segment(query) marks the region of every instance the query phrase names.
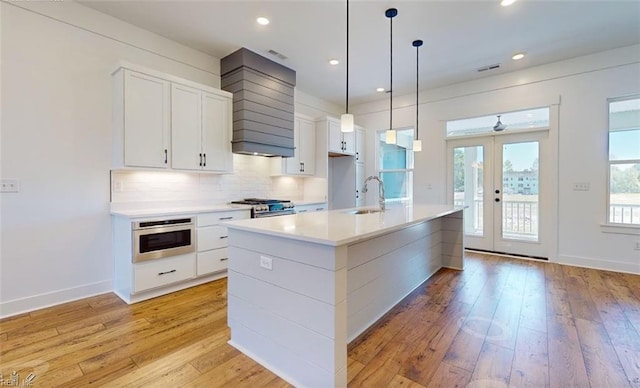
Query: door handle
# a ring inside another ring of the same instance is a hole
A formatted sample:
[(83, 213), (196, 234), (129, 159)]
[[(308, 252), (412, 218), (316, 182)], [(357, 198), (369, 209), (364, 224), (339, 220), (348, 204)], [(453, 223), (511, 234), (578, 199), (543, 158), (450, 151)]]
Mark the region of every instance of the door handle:
[(494, 201), (496, 202), (500, 202), (500, 198), (495, 198)]
[(495, 194), (500, 194), (500, 190), (498, 189), (496, 189), (495, 192)]

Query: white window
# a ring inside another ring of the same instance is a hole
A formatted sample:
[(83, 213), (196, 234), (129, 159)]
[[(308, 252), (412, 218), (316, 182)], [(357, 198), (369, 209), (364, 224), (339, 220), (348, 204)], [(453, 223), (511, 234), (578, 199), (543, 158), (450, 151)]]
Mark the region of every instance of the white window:
[(378, 159), (377, 167), (378, 175), (384, 183), (386, 200), (396, 200), (411, 199), (413, 191), (413, 179), (414, 157), (412, 147), (414, 132), (413, 128), (397, 129), (396, 134), (397, 139), (396, 144), (387, 144), (385, 140), (385, 131), (378, 131), (377, 151)]
[(640, 95), (630, 97), (609, 99), (609, 192), (608, 201), (608, 223), (615, 224), (640, 225)]

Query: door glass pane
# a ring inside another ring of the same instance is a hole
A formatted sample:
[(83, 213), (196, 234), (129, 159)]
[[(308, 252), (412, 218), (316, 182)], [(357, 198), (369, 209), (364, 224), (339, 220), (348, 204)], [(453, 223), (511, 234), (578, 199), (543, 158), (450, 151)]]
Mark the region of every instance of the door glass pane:
[(453, 152), (454, 164), (453, 170), (454, 194), (454, 204), (467, 206), (464, 219), (465, 225), (465, 235), (483, 236), (483, 156), (483, 146), (471, 146), (465, 147), (454, 148)]
[(539, 209), (538, 203), (539, 183), (539, 142), (524, 142), (524, 143), (503, 144), (502, 163), (502, 238), (532, 241), (538, 241), (538, 231)]

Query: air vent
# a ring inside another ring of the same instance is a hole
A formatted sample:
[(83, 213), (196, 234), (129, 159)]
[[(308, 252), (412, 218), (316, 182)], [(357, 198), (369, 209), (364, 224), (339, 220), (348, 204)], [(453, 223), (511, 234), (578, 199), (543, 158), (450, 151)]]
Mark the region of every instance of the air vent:
[(282, 60), (287, 60), (285, 59), (289, 58), (280, 53), (272, 49), (271, 49), (267, 51), (270, 55), (274, 56)]
[(483, 67), (477, 69), (477, 72), (482, 72), (490, 70), (494, 70), (500, 68), (500, 64), (495, 64), (491, 65)]

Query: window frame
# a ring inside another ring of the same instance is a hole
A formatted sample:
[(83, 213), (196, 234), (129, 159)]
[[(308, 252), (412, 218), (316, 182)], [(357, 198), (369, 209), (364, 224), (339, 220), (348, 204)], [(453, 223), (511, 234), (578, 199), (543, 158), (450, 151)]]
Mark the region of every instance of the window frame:
[(603, 226), (608, 227), (607, 232), (615, 232), (618, 228), (627, 229), (638, 229), (637, 231), (631, 234), (640, 234), (640, 224), (624, 223), (613, 222), (611, 219), (611, 170), (612, 166), (622, 164), (640, 164), (640, 158), (636, 159), (628, 159), (612, 160), (611, 157), (610, 143), (611, 125), (611, 114), (610, 107), (612, 103), (623, 101), (639, 99), (640, 101), (640, 94), (635, 94), (621, 97), (609, 98), (608, 97), (606, 106), (607, 128), (606, 137), (607, 135), (606, 174), (607, 179), (606, 212), (606, 218)]
[[(413, 168), (397, 169), (388, 169), (382, 170), (380, 164), (381, 149), (380, 146), (380, 137), (385, 135), (386, 130), (376, 130), (375, 147), (375, 167), (376, 175), (382, 180), (382, 173), (397, 173), (402, 172), (410, 174), (409, 182), (410, 182), (409, 186), (406, 191), (408, 196), (400, 198), (385, 198), (387, 202), (392, 202), (411, 201), (413, 198), (413, 191), (414, 185), (413, 185), (415, 165), (415, 154), (413, 149), (406, 148), (411, 152), (411, 158), (413, 162)], [(394, 128), (395, 131), (400, 131), (411, 130), (413, 135), (415, 135), (415, 128), (411, 125), (406, 127)], [(406, 175), (404, 179), (408, 179)]]

